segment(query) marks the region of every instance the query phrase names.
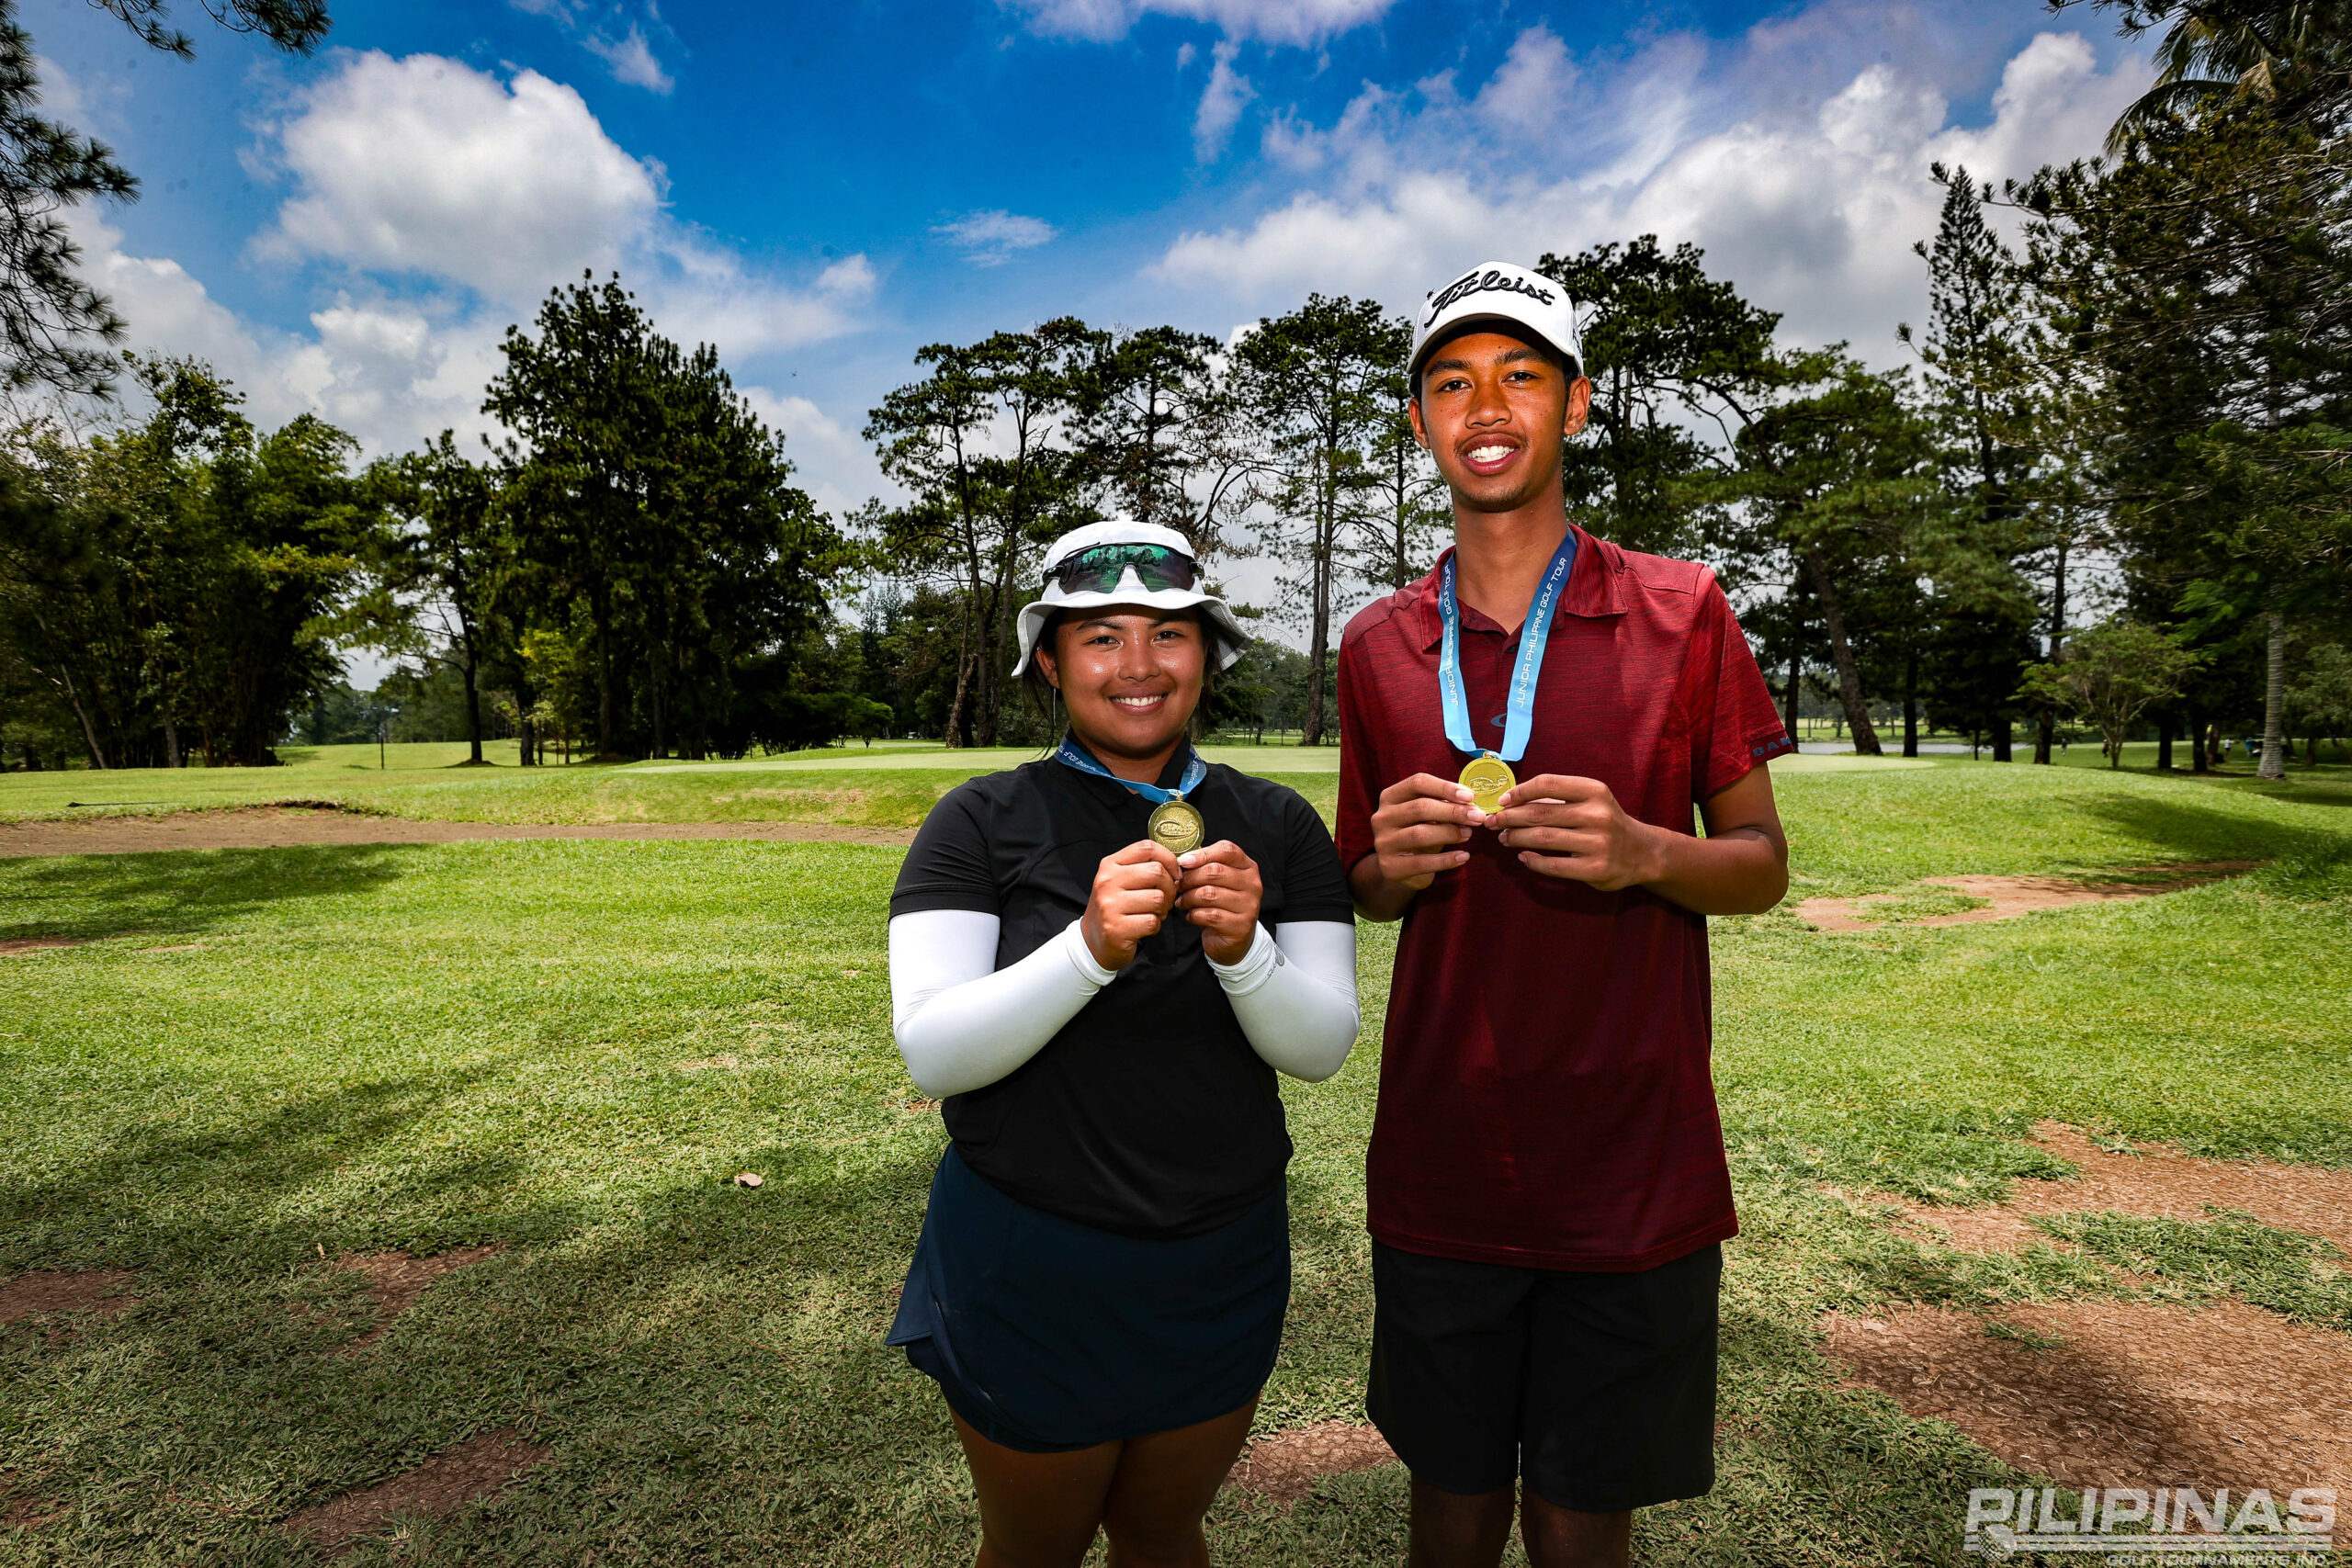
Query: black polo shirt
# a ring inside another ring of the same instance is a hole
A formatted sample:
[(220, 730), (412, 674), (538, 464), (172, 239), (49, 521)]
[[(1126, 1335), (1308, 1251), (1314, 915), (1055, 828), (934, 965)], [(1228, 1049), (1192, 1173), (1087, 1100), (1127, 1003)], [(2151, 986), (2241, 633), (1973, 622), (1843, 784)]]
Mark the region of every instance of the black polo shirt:
[[(1138, 945), (1136, 957), (1025, 1065), (1000, 1081), (944, 1100), (945, 1126), (968, 1167), (1008, 1196), (1047, 1213), (1123, 1235), (1173, 1237), (1202, 1234), (1240, 1214), (1280, 1181), (1292, 1150), (1273, 1070), (1252, 1049), (1204, 953), (1200, 929), (1179, 917)], [(997, 968), (1023, 959), (1082, 915), (1101, 860), (1143, 839), (1152, 804), (1124, 785), (1049, 760), (972, 780), (945, 795), (929, 815), (903, 864), (891, 900), (892, 916), (944, 908), (991, 913), (1001, 919)], [(1257, 863), (1264, 886), (1261, 923), (1352, 920), (1351, 902), (1331, 836), (1309, 804), (1289, 788), (1215, 763), (1189, 799), (1205, 817), (1207, 842), (1230, 839)], [(1172, 789), (1182, 775), (1182, 751), (1158, 782)]]

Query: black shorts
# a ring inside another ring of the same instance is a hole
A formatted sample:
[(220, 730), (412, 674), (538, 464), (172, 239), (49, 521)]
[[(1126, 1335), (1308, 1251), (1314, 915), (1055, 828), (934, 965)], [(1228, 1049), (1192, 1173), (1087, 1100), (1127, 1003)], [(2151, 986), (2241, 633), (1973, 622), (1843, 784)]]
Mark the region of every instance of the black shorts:
[(1417, 1255), (1374, 1242), (1375, 1318), (1367, 1400), (1368, 1415), (1419, 1481), (1449, 1493), (1474, 1495), (1501, 1490), (1521, 1477), (1543, 1499), (1567, 1509), (1607, 1514), (1703, 1495), (1712, 1488), (1721, 1247), (1716, 1244), (1646, 1271), (1623, 1273), (1555, 1271)]

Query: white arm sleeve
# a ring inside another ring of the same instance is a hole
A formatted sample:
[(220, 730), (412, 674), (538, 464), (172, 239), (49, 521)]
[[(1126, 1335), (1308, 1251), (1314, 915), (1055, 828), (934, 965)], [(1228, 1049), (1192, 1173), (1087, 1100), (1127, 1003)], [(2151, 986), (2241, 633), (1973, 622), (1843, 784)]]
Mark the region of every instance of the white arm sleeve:
[(1211, 964), (1251, 1045), (1264, 1060), (1283, 1073), (1310, 1082), (1329, 1077), (1344, 1064), (1358, 1032), (1360, 1020), (1355, 971), (1355, 931), (1351, 921), (1286, 922), (1272, 933), (1261, 921), (1250, 950), (1236, 965)]
[(994, 969), (1000, 930), (998, 916), (974, 911), (937, 909), (893, 917), (888, 926), (894, 1036), (915, 1085), (934, 1100), (984, 1087), (1011, 1074), (1029, 1060), (1116, 974), (1095, 964), (1075, 921), (1022, 960), (1001, 970)]

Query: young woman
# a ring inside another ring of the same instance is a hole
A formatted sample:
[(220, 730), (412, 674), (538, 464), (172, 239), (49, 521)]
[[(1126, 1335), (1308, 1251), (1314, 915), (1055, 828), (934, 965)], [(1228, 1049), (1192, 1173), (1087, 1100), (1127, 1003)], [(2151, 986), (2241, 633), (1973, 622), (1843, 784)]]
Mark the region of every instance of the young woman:
[(906, 860), (891, 900), (890, 958), (896, 1039), (918, 1088), (941, 1100), (952, 1145), (942, 1159), (890, 1340), (940, 1384), (971, 1468), (983, 1523), (980, 1568), (1037, 1568), (1079, 1562), (1100, 1529), (1117, 1568), (1207, 1563), (1200, 1521), (1239, 1450), (1277, 1348), (1290, 1282), (1284, 1169), (1291, 1152), (1274, 1073), (1319, 1081), (1341, 1066), (1358, 1031), (1351, 900), (1329, 832), (1292, 790), (1197, 759), (1188, 739), (1212, 662), (1230, 663), (1245, 639), (1227, 606), (1197, 587), (1189, 542), (1170, 529), (1120, 521), (1073, 530), (1047, 551), (1046, 591), (1021, 613), (1021, 662), (1058, 692), (1069, 728), (1052, 758), (968, 782), (934, 807)]

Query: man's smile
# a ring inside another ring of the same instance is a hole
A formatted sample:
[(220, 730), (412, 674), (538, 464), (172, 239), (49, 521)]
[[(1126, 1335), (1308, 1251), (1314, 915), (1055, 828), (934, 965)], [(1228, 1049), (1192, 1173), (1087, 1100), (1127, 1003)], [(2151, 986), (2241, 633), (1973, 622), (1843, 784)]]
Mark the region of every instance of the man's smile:
[(1463, 459), (1471, 471), (1484, 477), (1498, 474), (1505, 470), (1518, 456), (1521, 448), (1517, 440), (1491, 436), (1478, 438), (1461, 448)]

